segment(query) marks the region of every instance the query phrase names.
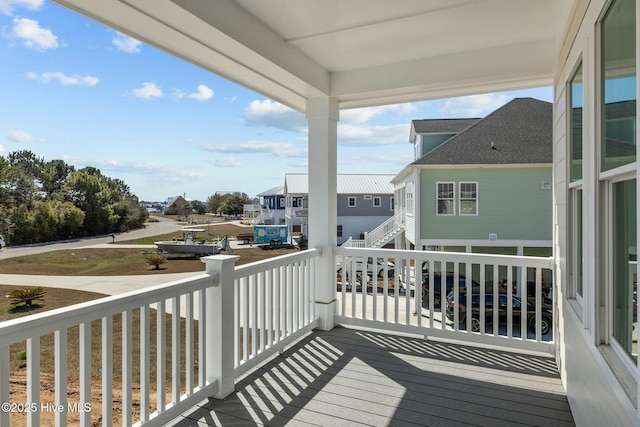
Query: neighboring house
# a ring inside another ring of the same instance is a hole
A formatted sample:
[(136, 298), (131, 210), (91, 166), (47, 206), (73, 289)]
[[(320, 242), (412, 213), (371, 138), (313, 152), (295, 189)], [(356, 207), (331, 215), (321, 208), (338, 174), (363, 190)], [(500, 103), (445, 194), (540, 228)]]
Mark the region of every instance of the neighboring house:
[(519, 255), (551, 255), (552, 241), (552, 104), (529, 98), (515, 99), (482, 119), (413, 120), (409, 141), (414, 144), (416, 160), (401, 171), (393, 180), (398, 205), (396, 213), (404, 211), (405, 239), (396, 238), (396, 247), (467, 252), (480, 252)]
[(178, 215), (189, 214), (190, 212), (189, 200), (182, 196), (176, 196), (167, 198), (166, 205), (164, 213), (168, 215)]
[[(350, 238), (363, 239), (365, 234), (393, 216), (394, 202), (393, 187), (390, 181), (394, 175), (378, 174), (337, 174), (337, 243), (341, 244)], [(308, 202), (308, 174), (286, 174), (284, 187), (286, 208), (285, 215), (287, 223), (292, 231), (300, 230), (303, 234), (307, 234)]]
[(260, 215), (264, 217), (264, 224), (280, 225), (286, 223), (285, 216), (285, 202), (284, 185), (280, 185), (263, 192), (257, 195), (261, 209), (261, 213)]

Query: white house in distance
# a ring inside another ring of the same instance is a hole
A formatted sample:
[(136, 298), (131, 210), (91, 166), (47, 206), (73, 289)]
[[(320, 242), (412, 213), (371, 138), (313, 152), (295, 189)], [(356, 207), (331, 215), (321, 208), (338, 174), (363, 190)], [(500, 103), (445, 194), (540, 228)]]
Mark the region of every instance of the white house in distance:
[(321, 252), (314, 261), (314, 301), (320, 329), (332, 329), (338, 311), (335, 287), (337, 144), (337, 126), (341, 110), (545, 86), (553, 86), (553, 208), (554, 333), (553, 352), (577, 426), (638, 426), (640, 421), (636, 291), (638, 168), (637, 83), (640, 0), (584, 0), (488, 1), (442, 0), (389, 2), (385, 0), (352, 0), (305, 2), (158, 0), (153, 2), (109, 0), (90, 2), (82, 0), (53, 0), (60, 4), (214, 73), (239, 83), (306, 115), (309, 132), (309, 247)]
[[(337, 243), (341, 244), (350, 238), (357, 239), (364, 239), (364, 235), (378, 226), (393, 216), (394, 206), (393, 186), (390, 181), (394, 176), (387, 174), (338, 174), (337, 179), (337, 226), (336, 231)], [(309, 191), (308, 174), (286, 174), (284, 187), (286, 211), (286, 219), (291, 231), (299, 231), (308, 236), (308, 205)]]
[(397, 212), (404, 212), (404, 240), (396, 238), (396, 247), (450, 251), (523, 255), (552, 256), (552, 189), (553, 111), (551, 103), (529, 98), (513, 100), (482, 119), (447, 119), (413, 120), (409, 140), (414, 146), (415, 160), (393, 178), (398, 205)]

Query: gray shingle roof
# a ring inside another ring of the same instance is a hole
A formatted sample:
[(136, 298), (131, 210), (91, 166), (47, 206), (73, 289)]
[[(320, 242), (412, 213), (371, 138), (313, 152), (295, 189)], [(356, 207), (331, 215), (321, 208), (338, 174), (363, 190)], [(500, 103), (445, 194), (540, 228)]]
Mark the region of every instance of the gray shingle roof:
[(437, 133), (458, 133), (480, 120), (479, 118), (466, 118), (464, 119), (418, 119), (412, 121), (412, 126), (416, 134)]
[(551, 103), (530, 98), (516, 98), (451, 138), (419, 159), (413, 162), (412, 165), (450, 165), (473, 164), (551, 164), (553, 160), (553, 139), (552, 134), (553, 112)]

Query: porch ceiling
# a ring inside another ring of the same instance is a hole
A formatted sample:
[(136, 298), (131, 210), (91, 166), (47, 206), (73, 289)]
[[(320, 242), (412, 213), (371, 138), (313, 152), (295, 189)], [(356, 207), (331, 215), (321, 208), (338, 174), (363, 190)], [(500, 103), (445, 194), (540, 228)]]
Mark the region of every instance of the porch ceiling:
[(103, 0), (96, 2), (81, 0), (53, 0), (62, 5), (303, 112), (307, 98), (325, 95), (338, 97), (341, 109), (546, 85), (551, 84), (569, 16), (577, 0), (396, 0), (295, 0)]

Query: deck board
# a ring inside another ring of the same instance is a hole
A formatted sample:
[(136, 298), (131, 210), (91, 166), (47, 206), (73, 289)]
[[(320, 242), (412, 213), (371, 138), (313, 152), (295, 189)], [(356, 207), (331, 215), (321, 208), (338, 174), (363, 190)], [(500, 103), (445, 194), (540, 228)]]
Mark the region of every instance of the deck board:
[(518, 354), (338, 327), (328, 332), (314, 332), (278, 357), (241, 379), (236, 385), (236, 392), (225, 399), (205, 401), (171, 425), (180, 427), (205, 425), (238, 426), (264, 425), (269, 426), (382, 426), (386, 425), (445, 426), (507, 426), (520, 425), (543, 426), (574, 426), (573, 418), (554, 362), (551, 358)]

